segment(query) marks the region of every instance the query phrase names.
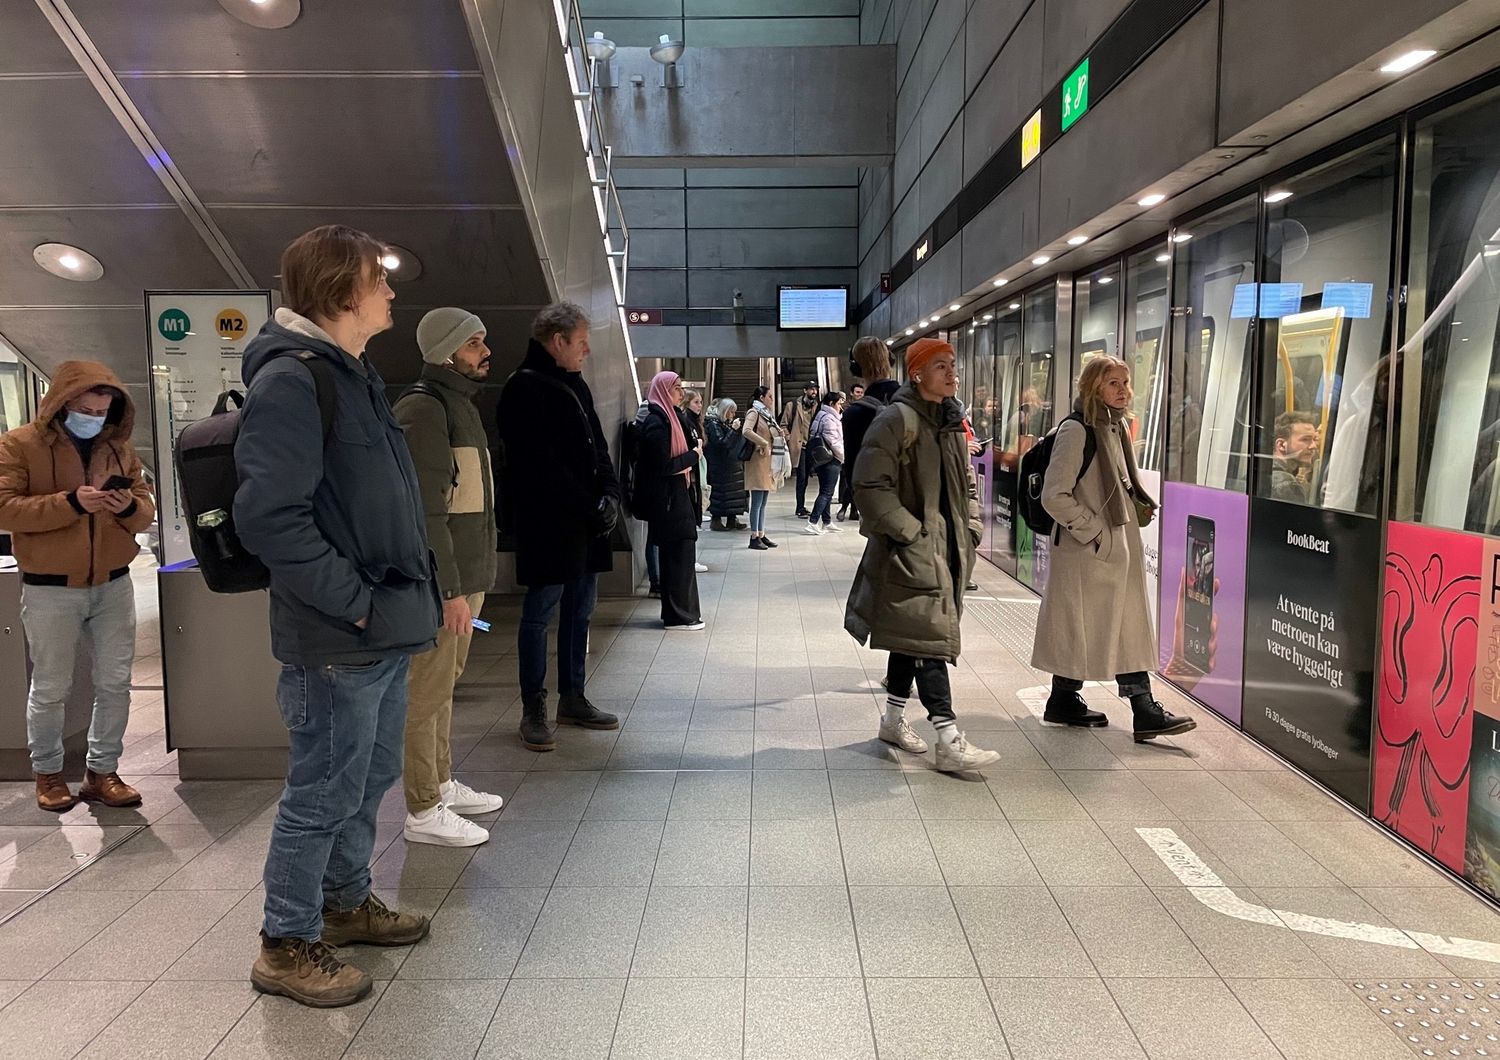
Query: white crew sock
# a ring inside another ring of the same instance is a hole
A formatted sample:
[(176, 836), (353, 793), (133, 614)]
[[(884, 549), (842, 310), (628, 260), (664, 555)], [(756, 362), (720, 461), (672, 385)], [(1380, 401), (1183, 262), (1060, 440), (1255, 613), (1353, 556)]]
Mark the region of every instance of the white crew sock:
[(896, 727), (904, 717), (904, 713), (908, 702), (908, 698), (888, 694), (883, 722), (886, 726)]
[(958, 738), (960, 734), (956, 726), (956, 718), (937, 719), (933, 723), (941, 746), (951, 746)]
[(411, 815), (414, 820), (421, 822), (429, 821), (439, 814), (443, 807), (441, 800), (438, 804), (424, 811)]

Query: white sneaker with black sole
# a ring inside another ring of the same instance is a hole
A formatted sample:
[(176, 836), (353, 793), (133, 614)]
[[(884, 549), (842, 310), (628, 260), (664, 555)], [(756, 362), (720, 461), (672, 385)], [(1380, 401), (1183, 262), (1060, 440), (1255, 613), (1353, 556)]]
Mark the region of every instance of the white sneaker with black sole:
[(705, 623), (701, 621), (694, 623), (670, 625), (665, 626), (666, 631), (698, 631), (705, 628)]
[(403, 834), (407, 842), (450, 847), (462, 847), (477, 846), (489, 841), (489, 833), (486, 829), (462, 817), (441, 803), (422, 814), (407, 814)]
[(440, 786), (440, 801), (456, 814), (465, 815), (477, 815), (500, 811), (504, 805), (503, 797), (496, 795), (477, 791), (460, 781), (451, 779)]

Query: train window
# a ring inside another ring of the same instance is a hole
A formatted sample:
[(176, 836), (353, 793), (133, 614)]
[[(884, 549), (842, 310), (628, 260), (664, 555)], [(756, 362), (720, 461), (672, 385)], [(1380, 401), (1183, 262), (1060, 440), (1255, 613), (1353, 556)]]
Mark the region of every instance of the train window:
[(1056, 284), (1050, 283), (1029, 293), (1023, 298), (1023, 362), (1019, 409), (1020, 450), (1024, 453), (1035, 440), (1048, 432), (1054, 424), (1053, 400), (1056, 330)]
[(1127, 261), (1124, 300), (1123, 351), (1130, 367), (1134, 396), (1131, 425), (1137, 464), (1141, 469), (1161, 471), (1164, 443), (1164, 423), (1166, 378), (1164, 353), (1169, 302), (1167, 286), (1169, 253), (1164, 243), (1130, 256)]
[(1079, 275), (1075, 281), (1074, 311), (1077, 328), (1075, 347), (1079, 354), (1078, 367), (1080, 371), (1093, 357), (1102, 354), (1120, 357), (1120, 264), (1113, 261), (1093, 271)]

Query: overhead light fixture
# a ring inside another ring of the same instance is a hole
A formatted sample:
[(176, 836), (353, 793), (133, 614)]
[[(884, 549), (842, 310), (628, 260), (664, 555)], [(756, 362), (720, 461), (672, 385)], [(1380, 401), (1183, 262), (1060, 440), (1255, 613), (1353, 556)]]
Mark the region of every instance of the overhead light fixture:
[(1156, 256), (1155, 261), (1159, 263), (1165, 263), (1171, 260), (1171, 256), (1169, 252), (1165, 252)]
[(886, 345), (889, 347), (894, 345), (894, 339), (888, 339), (884, 340)]
[(1153, 193), (1145, 196), (1138, 200), (1138, 206), (1149, 208), (1160, 204), (1166, 200), (1166, 195), (1161, 193)]
[(1010, 303), (1009, 308), (1011, 310), (1016, 310), (1021, 308), (1020, 302)]
[(1005, 286), (1009, 282), (1008, 278), (1001, 277), (993, 280), (993, 287), (998, 288)]
[(1107, 275), (1100, 278), (1098, 282), (1102, 285), (1108, 285), (1114, 283), (1114, 277), (1110, 275)]
[(1175, 243), (1181, 244), (1190, 241), (1193, 237), (1192, 233), (1188, 232), (1180, 232), (1173, 235), (1171, 240)]
[(685, 50), (684, 42), (673, 40), (669, 34), (662, 34), (659, 39), (659, 43), (650, 48), (650, 57), (662, 66), (661, 86), (670, 89), (682, 88), (685, 83), (676, 64)]
[(1074, 247), (1083, 245), (1088, 241), (1089, 237), (1085, 235), (1080, 234), (1069, 238), (1067, 241), (1068, 245)]
[(904, 332), (908, 337), (912, 336), (916, 333), (914, 328), (909, 328)]
[(35, 247), (32, 253), (34, 262), (48, 273), (63, 279), (79, 282), (90, 282), (102, 279), (104, 272), (103, 266), (94, 256), (75, 246), (61, 243), (45, 243)]
[(422, 274), (422, 263), (412, 251), (395, 244), (386, 244), (380, 259), (381, 266), (386, 270), (388, 280), (395, 282), (407, 282), (415, 279)]
[(594, 66), (592, 80), (595, 86), (601, 88), (616, 88), (617, 84), (612, 65), (617, 49), (615, 42), (606, 38), (602, 31), (595, 31), (585, 42), (585, 51)]
[(1043, 254), (1037, 256), (1032, 259), (1032, 264), (1035, 266), (1041, 266), (1046, 264), (1052, 259), (1047, 255)]
[(1426, 62), (1437, 54), (1436, 50), (1428, 49), (1417, 49), (1408, 52), (1380, 67), (1380, 72), (1394, 74), (1405, 73)]
[(982, 321), (987, 323), (994, 320), (994, 314), (990, 313), (985, 315), (982, 319)]
[(1283, 189), (1269, 192), (1264, 198), (1265, 203), (1270, 204), (1275, 204), (1285, 201), (1293, 196), (1293, 192)]
[(301, 12), (301, 0), (218, 0), (220, 7), (232, 17), (252, 27), (263, 29), (281, 29), (289, 26), (296, 21)]
[(956, 312), (962, 308), (961, 304), (957, 303), (949, 305), (949, 310)]

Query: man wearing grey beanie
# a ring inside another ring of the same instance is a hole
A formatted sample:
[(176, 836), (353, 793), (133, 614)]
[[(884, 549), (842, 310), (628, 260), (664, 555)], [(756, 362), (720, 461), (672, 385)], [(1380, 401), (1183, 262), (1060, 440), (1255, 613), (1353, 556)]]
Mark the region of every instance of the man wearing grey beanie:
[(428, 540), (436, 559), (439, 588), (444, 601), (443, 622), (436, 647), (413, 659), (410, 670), (403, 775), (408, 813), (403, 834), (407, 841), (446, 846), (475, 846), (489, 839), (487, 830), (461, 816), (496, 812), (504, 805), (501, 797), (476, 791), (451, 776), (450, 734), (454, 688), (465, 667), (476, 619), (496, 576), (496, 527), (493, 480), (487, 438), (474, 400), (488, 375), (491, 356), (485, 342), (486, 328), (476, 315), (463, 309), (448, 307), (429, 311), (417, 326), (417, 341), (424, 363), (419, 381), (394, 405), (417, 471), (425, 515)]

